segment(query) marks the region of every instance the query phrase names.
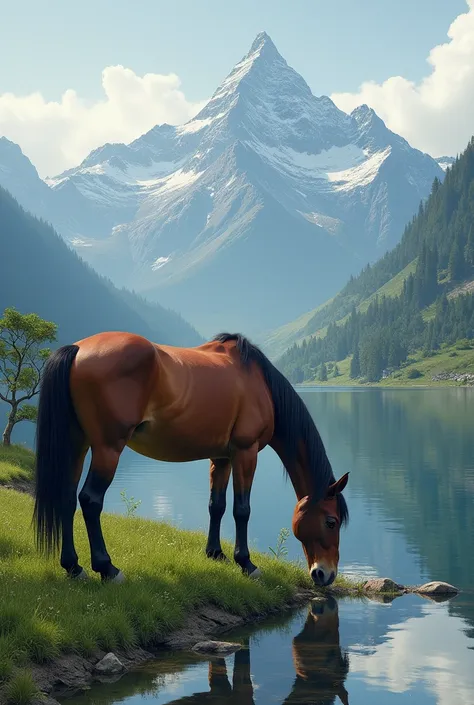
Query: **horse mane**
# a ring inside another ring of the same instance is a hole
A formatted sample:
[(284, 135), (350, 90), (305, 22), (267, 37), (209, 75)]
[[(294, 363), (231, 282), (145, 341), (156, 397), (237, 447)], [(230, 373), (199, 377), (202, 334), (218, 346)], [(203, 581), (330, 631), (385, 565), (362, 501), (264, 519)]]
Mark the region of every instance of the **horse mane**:
[[(297, 461), (299, 441), (303, 442), (306, 449), (309, 471), (312, 475), (313, 497), (316, 501), (323, 499), (326, 489), (336, 481), (323, 442), (314, 422), (304, 402), (287, 379), (270, 361), (261, 350), (241, 334), (220, 333), (212, 341), (223, 343), (234, 341), (242, 363), (246, 368), (253, 362), (257, 363), (261, 370), (273, 400), (274, 412), (275, 434), (284, 446), (285, 468), (288, 474), (288, 469)], [(337, 496), (341, 524), (348, 522), (348, 508), (344, 497), (340, 492)]]

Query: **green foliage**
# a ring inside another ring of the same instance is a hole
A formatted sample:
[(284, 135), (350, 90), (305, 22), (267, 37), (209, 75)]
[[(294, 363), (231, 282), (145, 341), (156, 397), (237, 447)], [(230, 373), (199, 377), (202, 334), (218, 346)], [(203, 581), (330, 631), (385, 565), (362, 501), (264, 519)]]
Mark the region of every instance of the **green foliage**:
[[(399, 245), (374, 265), (367, 265), (358, 278), (353, 277), (339, 295), (318, 311), (308, 325), (320, 329), (326, 325), (326, 335), (319, 334), (305, 341), (305, 345), (293, 345), (278, 361), (278, 366), (293, 382), (296, 369), (309, 380), (317, 369), (320, 381), (324, 365), (351, 357), (350, 379), (364, 378), (370, 382), (379, 381), (385, 369), (393, 371), (407, 362), (410, 352), (422, 350), (426, 356), (438, 350), (442, 344), (452, 344), (460, 338), (474, 339), (474, 295), (447, 296), (456, 281), (474, 278), (474, 138), (464, 153), (447, 172), (444, 182), (435, 181), (428, 201), (408, 225)], [(403, 271), (406, 275), (398, 295), (373, 294)]]
[(359, 378), (361, 374), (360, 357), (359, 346), (356, 342), (353, 355), (351, 360), (350, 371), (350, 378), (355, 379)]
[(285, 545), (285, 543), (289, 537), (290, 533), (289, 529), (283, 527), (280, 531), (277, 539), (276, 550), (271, 547), (268, 548), (277, 560), (288, 554), (288, 550)]
[(423, 373), (417, 368), (413, 368), (408, 372), (407, 377), (409, 379), (417, 379), (422, 377)]
[(120, 493), (121, 498), (124, 503), (126, 507), (126, 516), (129, 517), (134, 516), (138, 508), (141, 504), (141, 500), (135, 500), (133, 496), (132, 497), (128, 497), (125, 490), (122, 490)]
[(327, 372), (327, 368), (325, 362), (323, 361), (320, 366), (318, 377), (319, 381), (326, 382), (328, 378)]
[(6, 693), (5, 693), (7, 705), (29, 705), (37, 695), (38, 691), (31, 674), (25, 670), (21, 670), (16, 673), (6, 687)]
[(45, 342), (53, 342), (56, 338), (57, 327), (54, 323), (44, 320), (34, 313), (22, 314), (13, 308), (6, 308), (0, 322), (0, 399), (11, 406), (6, 428), (3, 437), (4, 444), (9, 446), (12, 430), (15, 425), (23, 420), (35, 421), (36, 417), (36, 409), (33, 405), (25, 403), (38, 395), (43, 369), (46, 361), (50, 354), (50, 349), (43, 347)]

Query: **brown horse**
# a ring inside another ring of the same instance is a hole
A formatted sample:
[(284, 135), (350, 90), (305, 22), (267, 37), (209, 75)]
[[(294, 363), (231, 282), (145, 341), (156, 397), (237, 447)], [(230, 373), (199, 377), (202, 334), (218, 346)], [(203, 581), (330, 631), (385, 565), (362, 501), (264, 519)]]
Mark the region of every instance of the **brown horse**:
[(137, 335), (110, 331), (90, 337), (55, 351), (46, 364), (39, 400), (36, 453), (36, 496), (34, 516), (39, 549), (54, 552), (62, 538), (61, 565), (72, 578), (87, 576), (79, 564), (73, 538), (73, 520), (77, 502), (77, 489), (87, 451), (92, 450), (91, 466), (79, 497), (89, 539), (92, 569), (101, 575), (102, 580), (123, 580), (123, 573), (112, 564), (103, 538), (100, 519), (105, 494), (113, 479), (122, 451), (127, 445), (142, 455), (162, 461), (179, 462), (210, 458), (210, 524), (206, 551), (209, 558), (225, 559), (220, 542), (220, 525), (226, 506), (226, 491), (232, 471), (234, 496), (233, 512), (236, 528), (234, 559), (247, 575), (258, 576), (258, 570), (250, 559), (246, 533), (250, 514), (250, 494), (259, 451), (269, 444), (280, 457), (291, 480), (298, 500), (293, 517), (293, 530), (303, 547), (314, 583), (327, 586), (336, 578), (339, 555), (339, 529), (349, 516), (342, 492), (347, 483), (348, 473), (336, 481), (319, 434), (304, 403), (288, 381), (259, 350), (241, 335), (222, 334), (198, 348), (178, 348), (154, 344)]

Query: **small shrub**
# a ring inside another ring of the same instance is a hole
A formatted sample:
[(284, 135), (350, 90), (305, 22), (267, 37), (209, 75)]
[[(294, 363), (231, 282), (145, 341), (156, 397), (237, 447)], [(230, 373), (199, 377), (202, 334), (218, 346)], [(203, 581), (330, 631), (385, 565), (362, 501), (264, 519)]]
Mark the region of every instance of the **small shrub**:
[(275, 557), (275, 558), (279, 559), (284, 556), (288, 554), (288, 549), (284, 545), (290, 534), (289, 530), (286, 528), (282, 528), (279, 533), (277, 541), (276, 550), (270, 547), (268, 548), (271, 552)]
[(458, 355), (459, 354), (455, 351), (453, 351), (449, 353), (449, 357), (457, 357)]
[(120, 495), (126, 507), (126, 516), (129, 517), (134, 516), (137, 510), (141, 503), (141, 500), (137, 500), (133, 497), (128, 497), (125, 490), (120, 491)]
[(457, 342), (455, 347), (459, 350), (468, 350), (472, 349), (473, 345), (472, 341), (468, 339), (462, 339)]
[(423, 374), (419, 369), (415, 368), (408, 372), (407, 377), (409, 379), (415, 379), (419, 378), (423, 376)]
[(29, 705), (34, 698), (39, 693), (34, 682), (31, 673), (23, 670), (17, 672), (15, 675), (7, 685), (5, 694), (8, 705)]

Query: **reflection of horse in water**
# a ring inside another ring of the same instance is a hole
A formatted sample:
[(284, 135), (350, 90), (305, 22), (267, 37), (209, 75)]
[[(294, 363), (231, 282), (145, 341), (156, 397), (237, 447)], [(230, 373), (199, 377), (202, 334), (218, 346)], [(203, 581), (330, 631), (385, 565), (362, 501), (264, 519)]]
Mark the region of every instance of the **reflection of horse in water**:
[(197, 693), (169, 702), (169, 705), (218, 705), (230, 704), (235, 705), (255, 705), (253, 694), (253, 687), (250, 672), (250, 662), (249, 637), (242, 641), (243, 648), (235, 653), (232, 683), (230, 683), (227, 672), (226, 662), (224, 658), (213, 658), (209, 663), (209, 692)]
[[(334, 705), (337, 695), (343, 705), (349, 705), (349, 697), (344, 685), (349, 669), (348, 655), (342, 654), (339, 641), (339, 623), (337, 602), (332, 598), (320, 603), (314, 603), (309, 611), (304, 627), (298, 635), (294, 637), (292, 645), (293, 659), (296, 675), (291, 691), (281, 705)], [(235, 653), (232, 684), (229, 680), (225, 659), (217, 658), (209, 662), (209, 692), (198, 693), (170, 702), (169, 705), (223, 705), (227, 703), (233, 705), (255, 705), (250, 663), (249, 638), (243, 641), (243, 649)]]
[(293, 659), (296, 675), (292, 690), (284, 701), (283, 705), (309, 704), (316, 705), (333, 705), (337, 695), (343, 705), (349, 705), (349, 697), (344, 685), (349, 669), (349, 662), (348, 655), (341, 652), (339, 637), (339, 619), (337, 602), (332, 598), (328, 598), (325, 602), (313, 603), (302, 630), (293, 640)]

